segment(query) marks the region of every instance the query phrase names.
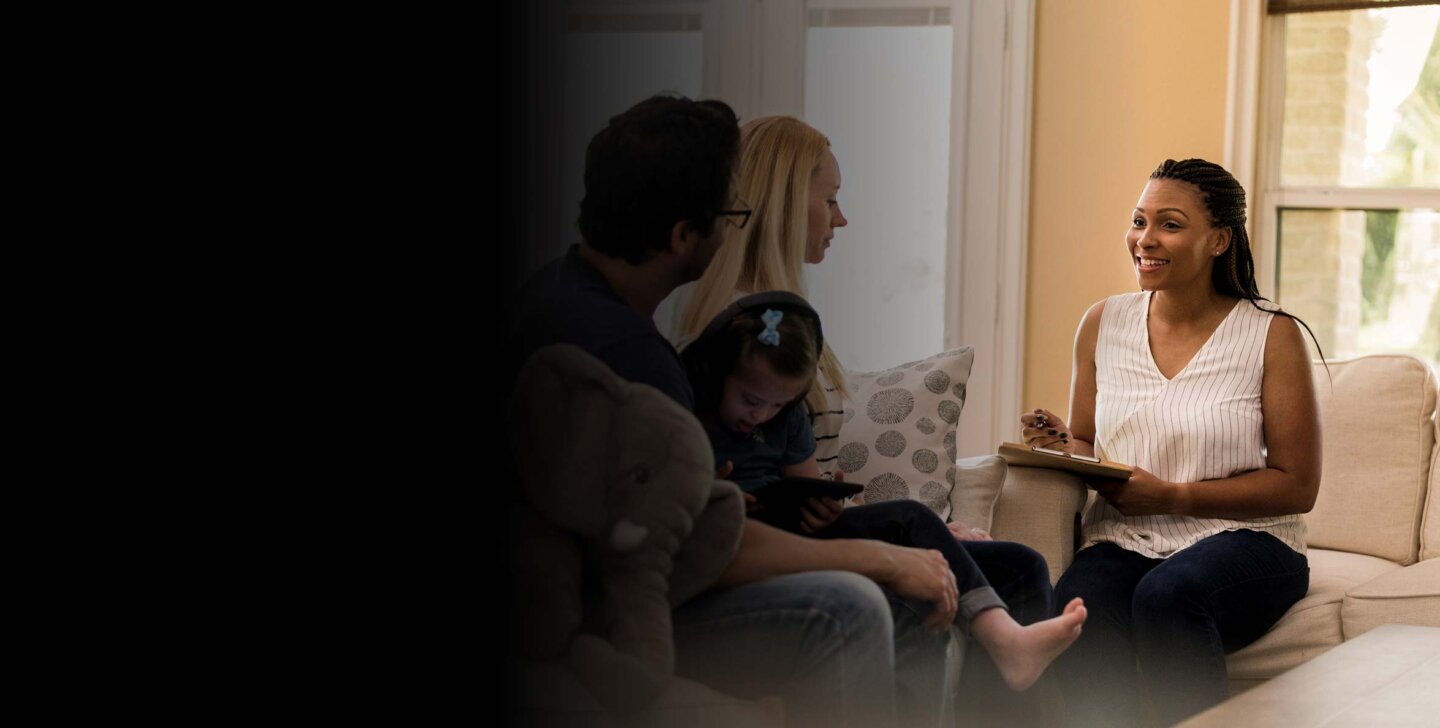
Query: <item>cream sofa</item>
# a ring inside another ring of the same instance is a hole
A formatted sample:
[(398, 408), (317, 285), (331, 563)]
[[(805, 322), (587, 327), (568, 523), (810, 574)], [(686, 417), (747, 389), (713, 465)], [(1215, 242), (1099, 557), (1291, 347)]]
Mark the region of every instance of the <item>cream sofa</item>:
[[(1323, 477), (1316, 505), (1305, 517), (1308, 528), (1310, 590), (1265, 636), (1228, 657), (1232, 693), (1256, 686), (1384, 623), (1440, 626), (1440, 449), (1437, 445), (1437, 387), (1435, 374), (1421, 361), (1408, 356), (1366, 356), (1313, 368), (1323, 427)], [(1082, 504), (1086, 497), (1083, 485), (1068, 473), (1012, 467), (995, 513), (994, 536), (1029, 543), (1046, 554), (1056, 577), (1074, 555), (1065, 547), (1056, 552), (1056, 541), (1074, 539), (1074, 530), (1049, 535), (1035, 532), (1038, 520), (1054, 518), (1049, 513), (1032, 512), (1036, 500), (1063, 498), (1067, 504)]]
[[(1440, 625), (1440, 469), (1437, 465), (1436, 379), (1424, 364), (1410, 357), (1376, 356), (1330, 363), (1329, 377), (1321, 366), (1315, 368), (1324, 432), (1324, 475), (1316, 508), (1308, 515), (1312, 589), (1265, 637), (1229, 657), (1232, 687), (1237, 691), (1259, 684), (1383, 623)], [(547, 675), (545, 691), (511, 696), (520, 711), (517, 724), (544, 726), (599, 726), (784, 728), (784, 706), (775, 697), (759, 701), (739, 700), (677, 677), (655, 703), (638, 713), (618, 714), (607, 710), (581, 686), (549, 664), (518, 666)], [(966, 483), (950, 493), (956, 517), (989, 529), (995, 538), (1027, 544), (1046, 556), (1054, 581), (1072, 561), (1079, 519), (1089, 492), (1077, 478), (1055, 471), (1015, 467), (1002, 474), (1003, 485), (992, 493), (979, 494), (973, 483), (994, 478), (962, 476)], [(968, 711), (963, 701), (955, 707), (962, 724)]]

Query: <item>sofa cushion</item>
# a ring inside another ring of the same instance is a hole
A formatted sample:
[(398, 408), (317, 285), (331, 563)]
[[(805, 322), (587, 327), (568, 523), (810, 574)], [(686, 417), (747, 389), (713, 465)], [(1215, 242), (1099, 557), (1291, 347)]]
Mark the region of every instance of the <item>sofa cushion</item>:
[(1342, 604), (1341, 614), (1345, 640), (1353, 639), (1368, 631), (1384, 624), (1402, 624), (1440, 627), (1440, 559), (1421, 562), (1386, 573), (1349, 591)]
[(853, 402), (847, 402), (840, 433), (839, 466), (848, 482), (863, 484), (866, 489), (856, 502), (876, 502), (906, 498), (920, 500), (948, 521), (952, 511), (951, 495), (956, 483), (956, 427), (965, 402), (967, 384), (974, 357), (973, 348), (966, 346), (879, 372), (846, 375), (854, 392)]
[[(1427, 497), (1427, 505), (1421, 540), (1421, 553), (1420, 558), (1424, 560), (1440, 558), (1440, 443), (1438, 443), (1432, 460)], [(1436, 439), (1440, 441), (1440, 417), (1436, 419)]]
[(1324, 451), (1322, 482), (1314, 509), (1306, 517), (1309, 546), (1365, 554), (1404, 564), (1414, 563), (1418, 556), (1419, 536), (1435, 436), (1436, 383), (1429, 366), (1410, 356), (1386, 355), (1329, 363), (1329, 379), (1323, 366), (1313, 368), (1321, 414)]
[(1340, 611), (1342, 601), (1349, 590), (1388, 572), (1401, 570), (1397, 564), (1371, 556), (1311, 548), (1308, 555), (1310, 570), (1310, 586), (1307, 595), (1290, 608), (1270, 630), (1255, 642), (1227, 656), (1227, 668), (1232, 681), (1267, 680), (1323, 653), (1343, 641)]

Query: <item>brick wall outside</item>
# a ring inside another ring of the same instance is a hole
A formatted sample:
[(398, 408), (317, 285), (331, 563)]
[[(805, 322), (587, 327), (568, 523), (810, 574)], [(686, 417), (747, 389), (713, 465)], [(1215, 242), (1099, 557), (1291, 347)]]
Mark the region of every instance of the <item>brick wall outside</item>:
[[(1282, 147), (1282, 183), (1288, 187), (1350, 185), (1362, 182), (1368, 75), (1367, 64), (1373, 41), (1373, 25), (1364, 12), (1299, 14), (1287, 16), (1285, 115), (1285, 136)], [(1308, 321), (1328, 356), (1347, 356), (1356, 353), (1361, 331), (1360, 288), (1364, 251), (1365, 212), (1357, 211), (1290, 210), (1281, 212), (1279, 263), (1281, 301), (1286, 309)]]

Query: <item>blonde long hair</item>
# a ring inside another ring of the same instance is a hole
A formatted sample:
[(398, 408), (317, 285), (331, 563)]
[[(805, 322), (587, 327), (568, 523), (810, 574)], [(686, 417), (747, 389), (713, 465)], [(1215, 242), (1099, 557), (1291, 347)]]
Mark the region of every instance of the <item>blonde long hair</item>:
[[(830, 142), (824, 135), (795, 117), (773, 116), (752, 120), (742, 127), (738, 193), (753, 209), (752, 217), (744, 229), (727, 228), (725, 241), (696, 286), (681, 318), (681, 336), (695, 336), (730, 303), (736, 292), (758, 292), (781, 289), (806, 298), (803, 271), (807, 234), (810, 183)], [(828, 343), (824, 344), (818, 368), (845, 399), (850, 397), (842, 369)], [(812, 412), (826, 411), (825, 398), (818, 379), (805, 399)]]

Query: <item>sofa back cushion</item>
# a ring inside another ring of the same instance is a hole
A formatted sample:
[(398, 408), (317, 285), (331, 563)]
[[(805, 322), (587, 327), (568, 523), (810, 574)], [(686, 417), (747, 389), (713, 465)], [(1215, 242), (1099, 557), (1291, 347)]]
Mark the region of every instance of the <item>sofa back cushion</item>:
[(1313, 370), (1323, 429), (1323, 476), (1314, 510), (1306, 516), (1309, 546), (1369, 555), (1404, 564), (1414, 563), (1418, 557), (1421, 525), (1431, 479), (1431, 466), (1435, 444), (1435, 418), (1437, 395), (1436, 378), (1426, 364), (1410, 356), (1382, 355), (1329, 363), (1329, 378), (1324, 367), (1316, 363)]
[(1440, 416), (1437, 416), (1435, 435), (1437, 443), (1431, 462), (1429, 486), (1427, 490), (1427, 503), (1421, 540), (1421, 561), (1440, 557)]

